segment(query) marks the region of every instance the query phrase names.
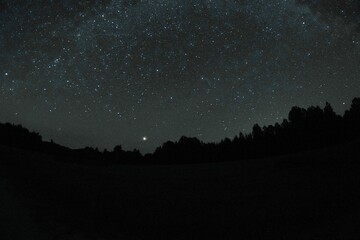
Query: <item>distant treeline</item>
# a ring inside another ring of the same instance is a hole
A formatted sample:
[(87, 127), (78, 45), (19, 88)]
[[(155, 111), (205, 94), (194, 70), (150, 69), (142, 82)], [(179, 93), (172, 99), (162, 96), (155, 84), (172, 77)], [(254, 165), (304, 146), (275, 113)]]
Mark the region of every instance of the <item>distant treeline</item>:
[(244, 159), (257, 158), (279, 155), (319, 148), (350, 141), (360, 138), (360, 98), (354, 98), (350, 109), (345, 112), (343, 116), (337, 115), (329, 103), (323, 108), (313, 106), (306, 109), (294, 106), (289, 113), (288, 119), (284, 119), (282, 123), (261, 127), (257, 124), (253, 125), (252, 133), (246, 134), (241, 133), (233, 139), (226, 138), (219, 143), (205, 143), (195, 138), (182, 136), (177, 142), (167, 141), (152, 154), (141, 155), (138, 150), (124, 151), (120, 144), (111, 151), (105, 150), (101, 152), (96, 148), (87, 148), (74, 150), (57, 144), (53, 142), (44, 142), (38, 133), (31, 132), (20, 125), (13, 125), (8, 123), (0, 124), (0, 145), (38, 151), (67, 157), (68, 161), (75, 161), (87, 163), (105, 164), (124, 163), (175, 164), (238, 160)]

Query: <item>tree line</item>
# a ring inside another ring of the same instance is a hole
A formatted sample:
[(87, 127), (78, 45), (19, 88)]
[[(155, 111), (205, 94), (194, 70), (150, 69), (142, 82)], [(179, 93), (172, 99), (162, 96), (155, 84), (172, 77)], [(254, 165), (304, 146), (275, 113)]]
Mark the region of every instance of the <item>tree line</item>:
[(37, 151), (69, 157), (68, 161), (79, 161), (83, 163), (112, 164), (118, 163), (141, 164), (147, 163), (152, 164), (172, 164), (226, 161), (257, 158), (286, 154), (329, 146), (355, 140), (360, 138), (360, 98), (354, 98), (349, 110), (345, 111), (343, 116), (336, 114), (330, 104), (326, 103), (325, 107), (313, 106), (306, 109), (294, 106), (288, 114), (288, 119), (284, 119), (281, 123), (261, 127), (257, 124), (254, 125), (251, 133), (245, 134), (241, 132), (232, 139), (226, 138), (218, 143), (205, 143), (194, 137), (182, 137), (176, 142), (168, 141), (158, 148), (151, 154), (141, 155), (138, 150), (126, 151), (119, 144), (111, 151), (100, 151), (96, 148), (89, 147), (74, 150), (57, 144), (52, 141), (50, 142), (43, 141), (39, 133), (31, 132), (20, 125), (15, 125), (8, 123), (0, 124), (0, 145)]

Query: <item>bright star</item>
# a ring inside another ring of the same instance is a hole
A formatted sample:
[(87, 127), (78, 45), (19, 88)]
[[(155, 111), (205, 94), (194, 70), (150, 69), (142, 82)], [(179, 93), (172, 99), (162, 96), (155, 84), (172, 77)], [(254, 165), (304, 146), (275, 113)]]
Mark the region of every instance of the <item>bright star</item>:
[(147, 137), (145, 135), (142, 139), (143, 141), (147, 141)]

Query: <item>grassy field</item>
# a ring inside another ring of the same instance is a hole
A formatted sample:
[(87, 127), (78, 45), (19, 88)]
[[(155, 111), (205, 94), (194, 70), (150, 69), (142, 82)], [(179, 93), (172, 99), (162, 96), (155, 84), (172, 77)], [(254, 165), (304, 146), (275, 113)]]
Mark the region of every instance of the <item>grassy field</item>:
[(221, 163), (195, 164), (164, 166), (132, 166), (128, 165), (104, 166), (87, 166), (62, 162), (60, 157), (2, 147), (0, 151), (0, 239), (6, 240), (25, 239), (57, 239), (61, 240), (104, 239), (237, 239), (360, 239), (360, 146), (359, 141), (344, 145), (275, 158)]

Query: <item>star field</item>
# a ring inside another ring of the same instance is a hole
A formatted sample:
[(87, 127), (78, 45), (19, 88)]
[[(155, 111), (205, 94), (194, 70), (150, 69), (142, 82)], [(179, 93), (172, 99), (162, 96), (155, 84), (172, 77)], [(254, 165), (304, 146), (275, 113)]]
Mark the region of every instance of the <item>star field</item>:
[(106, 0), (54, 1), (48, 0), (23, 2), (18, 0), (0, 3), (0, 121), (20, 123), (29, 128), (38, 131), (46, 138), (71, 147), (95, 146), (111, 149), (119, 143), (126, 149), (138, 148), (143, 152), (148, 152), (168, 140), (177, 140), (181, 135), (194, 136), (204, 141), (218, 141), (225, 137), (233, 137), (241, 131), (248, 132), (255, 123), (272, 124), (286, 118), (291, 106), (323, 105), (328, 100), (339, 113), (348, 108), (351, 99), (360, 95), (360, 35), (359, 28), (360, 18), (359, 7), (355, 1), (340, 1), (332, 0), (330, 5), (320, 1), (272, 0), (194, 0), (190, 1), (136, 0), (118, 1)]

